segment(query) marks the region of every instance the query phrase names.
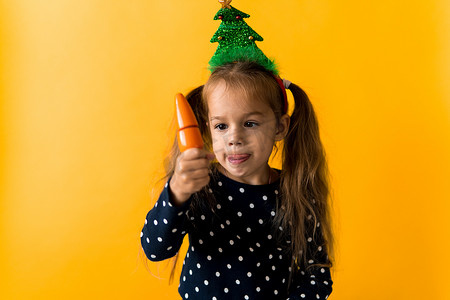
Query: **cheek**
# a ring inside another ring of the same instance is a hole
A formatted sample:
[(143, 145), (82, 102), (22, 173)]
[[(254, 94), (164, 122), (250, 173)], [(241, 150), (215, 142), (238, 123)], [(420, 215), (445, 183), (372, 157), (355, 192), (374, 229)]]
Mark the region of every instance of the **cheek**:
[(212, 134), (211, 136), (212, 138), (212, 142), (213, 150), (216, 155), (223, 153), (224, 151), (225, 146), (224, 145), (224, 140), (222, 136)]
[(268, 148), (272, 149), (273, 145), (275, 142), (275, 137), (271, 132), (259, 131), (252, 134), (252, 144), (260, 149), (261, 151)]

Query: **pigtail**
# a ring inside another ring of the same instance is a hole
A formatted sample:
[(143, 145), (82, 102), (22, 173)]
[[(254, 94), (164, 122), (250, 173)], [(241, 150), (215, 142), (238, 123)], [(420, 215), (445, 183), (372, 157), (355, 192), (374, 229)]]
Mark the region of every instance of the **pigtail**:
[[(328, 172), (324, 149), (320, 139), (318, 122), (312, 105), (306, 93), (297, 85), (291, 84), (289, 88), (294, 96), (295, 106), (291, 116), (288, 133), (284, 140), (282, 155), (282, 167), (281, 186), (283, 201), (282, 206), (283, 210), (278, 221), (283, 227), (288, 228), (292, 238), (291, 249), (293, 256), (292, 267), (298, 269), (299, 265), (310, 267), (319, 265), (331, 267), (331, 260), (327, 257), (315, 260), (313, 264), (306, 261), (312, 257), (319, 257), (319, 253), (312, 252), (308, 247), (312, 242), (317, 246), (313, 249), (323, 249), (328, 255), (332, 255), (332, 236), (328, 203), (329, 193)], [(313, 236), (307, 236), (311, 231)]]

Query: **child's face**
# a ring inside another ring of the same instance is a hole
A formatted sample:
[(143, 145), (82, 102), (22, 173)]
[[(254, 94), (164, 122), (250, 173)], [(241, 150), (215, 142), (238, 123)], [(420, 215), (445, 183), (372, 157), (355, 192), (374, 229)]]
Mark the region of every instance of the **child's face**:
[(268, 105), (257, 100), (241, 98), (239, 93), (226, 91), (224, 83), (219, 83), (213, 90), (208, 98), (208, 125), (212, 136), (213, 148), (216, 158), (220, 164), (225, 170), (227, 176), (237, 181), (249, 184), (263, 184), (267, 183), (269, 172), (268, 160), (272, 152), (273, 148), (274, 142), (283, 138), (285, 133), (280, 131), (276, 121), (275, 116), (272, 110)]

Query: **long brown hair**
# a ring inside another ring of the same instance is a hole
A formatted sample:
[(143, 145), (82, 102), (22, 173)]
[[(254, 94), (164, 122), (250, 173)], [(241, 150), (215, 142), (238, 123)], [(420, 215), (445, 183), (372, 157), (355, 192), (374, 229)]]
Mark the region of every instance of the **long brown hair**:
[[(290, 87), (295, 103), (290, 119), (290, 123), (287, 135), (284, 140), (275, 144), (274, 148), (276, 152), (281, 150), (282, 168), (280, 176), (280, 192), (277, 202), (277, 213), (273, 224), (274, 228), (284, 227), (291, 240), (289, 252), (294, 256), (290, 267), (304, 266), (309, 267), (320, 265), (331, 267), (333, 255), (333, 240), (330, 210), (330, 204), (329, 175), (325, 152), (320, 138), (318, 122), (313, 106), (305, 92), (298, 86), (292, 83)], [(205, 85), (192, 90), (186, 97), (196, 115), (205, 145), (206, 150), (212, 151), (212, 142), (210, 132), (207, 126), (208, 118), (207, 100), (210, 93), (219, 82), (225, 82), (227, 89), (233, 92), (244, 93), (247, 99), (254, 99), (258, 101), (263, 101), (271, 107), (274, 113), (278, 125), (283, 112), (283, 94), (273, 74), (255, 62), (238, 62), (217, 67)], [(177, 156), (180, 154), (175, 138), (172, 148), (165, 162), (166, 180), (173, 175)], [(207, 192), (208, 185), (203, 190), (193, 195), (190, 211), (195, 211), (201, 203), (200, 198), (210, 205), (214, 204), (213, 194)], [(313, 243), (324, 251), (328, 256), (324, 259), (315, 259), (320, 254), (308, 248), (307, 235), (312, 232)], [(174, 278), (175, 262), (171, 274), (170, 283)], [(314, 259), (313, 264), (307, 263), (306, 259)], [(211, 168), (215, 169), (217, 164), (212, 161)]]

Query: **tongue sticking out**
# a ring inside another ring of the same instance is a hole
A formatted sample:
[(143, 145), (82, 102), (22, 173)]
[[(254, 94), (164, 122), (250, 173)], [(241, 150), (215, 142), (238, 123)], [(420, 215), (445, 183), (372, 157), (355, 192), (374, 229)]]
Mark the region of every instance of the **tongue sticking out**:
[(238, 164), (243, 162), (247, 160), (250, 156), (251, 155), (245, 154), (240, 154), (238, 155), (229, 155), (228, 158), (229, 162), (233, 164)]

